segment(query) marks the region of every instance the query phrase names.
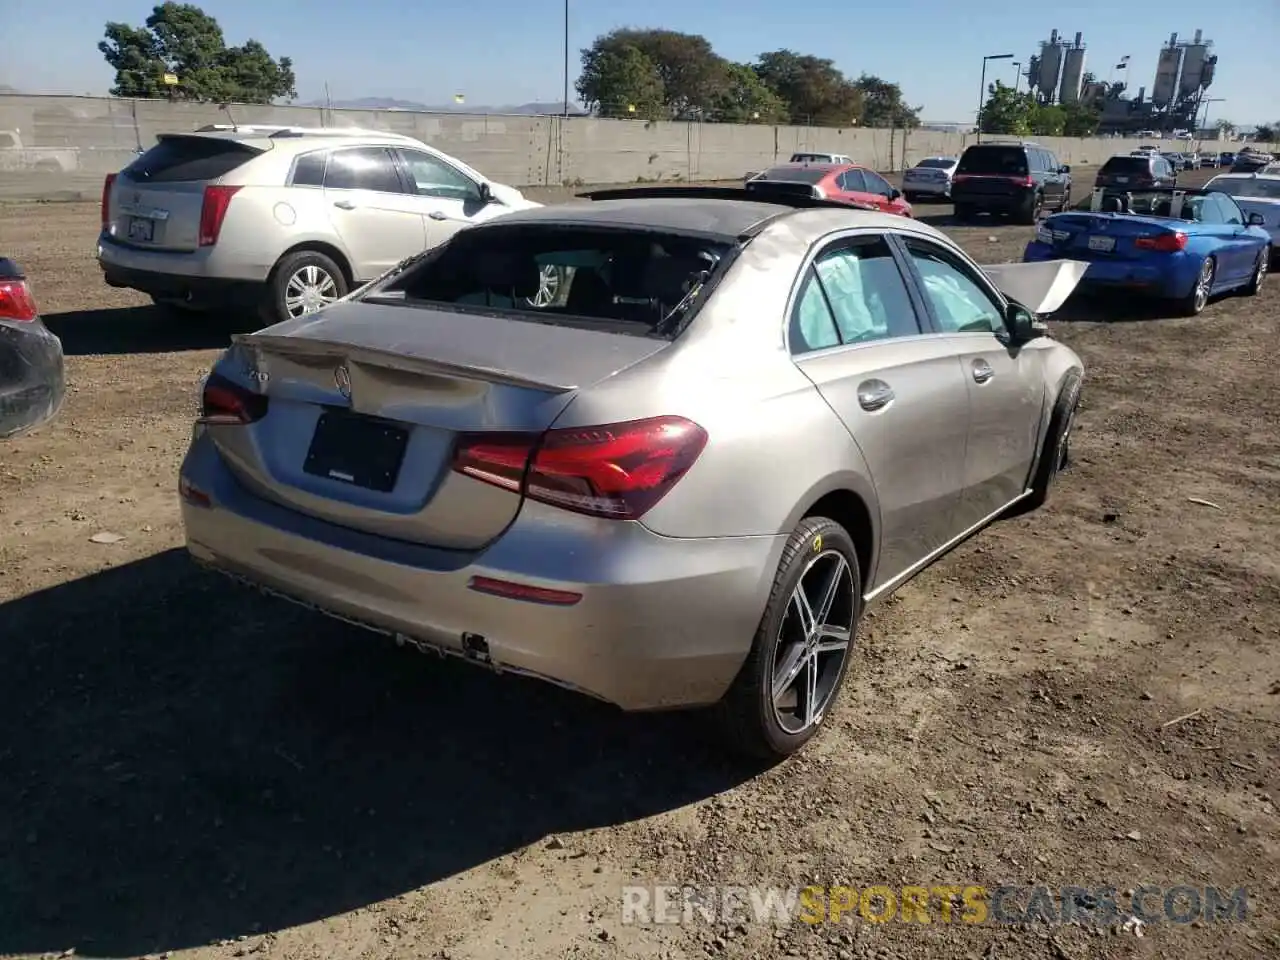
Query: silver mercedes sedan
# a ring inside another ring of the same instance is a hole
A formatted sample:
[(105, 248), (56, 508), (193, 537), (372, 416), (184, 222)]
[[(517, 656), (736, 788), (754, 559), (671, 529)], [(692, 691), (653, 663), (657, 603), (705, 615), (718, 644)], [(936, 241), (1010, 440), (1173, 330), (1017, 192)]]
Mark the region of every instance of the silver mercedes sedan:
[[(1038, 506), (1064, 463), (1084, 373), (1078, 355), (1049, 337), (1040, 317), (1060, 304), (1080, 277), (1072, 261), (980, 268), (943, 233), (918, 221), (790, 195), (773, 196), (762, 189), (649, 188), (516, 213), (470, 228), (318, 313), (238, 337), (211, 370), (179, 483), (188, 548), (196, 560), (267, 591), (413, 645), (547, 680), (632, 710), (714, 705), (735, 747), (766, 758), (790, 755), (818, 730), (848, 670), (861, 612), (995, 518)], [(548, 266), (566, 278), (555, 300), (536, 307), (529, 300)]]

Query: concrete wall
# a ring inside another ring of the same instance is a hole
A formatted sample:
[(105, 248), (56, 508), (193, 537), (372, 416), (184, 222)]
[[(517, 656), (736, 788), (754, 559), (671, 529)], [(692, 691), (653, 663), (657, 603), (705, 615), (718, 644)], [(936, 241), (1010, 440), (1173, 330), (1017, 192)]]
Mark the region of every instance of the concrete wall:
[[(411, 135), (467, 162), (498, 181), (521, 186), (673, 180), (733, 180), (804, 150), (836, 151), (883, 172), (899, 170), (928, 155), (959, 154), (974, 137), (940, 132), (630, 121), (578, 118), (416, 113), (401, 111), (330, 110), (313, 107), (235, 105), (229, 111), (236, 122), (367, 127)], [(228, 114), (215, 105), (83, 97), (0, 95), (0, 132), (17, 131), (27, 151), (0, 150), (0, 199), (98, 199), (103, 175), (126, 166), (138, 148), (152, 145), (158, 133), (191, 130), (204, 124), (228, 122)], [(1092, 165), (1140, 145), (1138, 140), (1049, 138), (1038, 141), (1055, 151), (1065, 164)], [(1230, 145), (1205, 142), (1203, 150), (1230, 149)]]

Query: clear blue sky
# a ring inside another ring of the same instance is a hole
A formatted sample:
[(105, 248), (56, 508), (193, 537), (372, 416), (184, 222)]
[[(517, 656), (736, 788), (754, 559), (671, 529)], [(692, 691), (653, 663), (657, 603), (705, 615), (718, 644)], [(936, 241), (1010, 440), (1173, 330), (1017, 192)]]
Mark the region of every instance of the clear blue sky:
[[(1155, 3), (1073, 0), (1064, 6), (934, 0), (886, 0), (878, 4), (845, 0), (639, 0), (570, 0), (571, 81), (576, 75), (578, 52), (597, 36), (619, 26), (661, 27), (705, 35), (721, 55), (742, 61), (781, 47), (830, 58), (851, 78), (865, 71), (900, 84), (911, 105), (923, 105), (923, 119), (938, 122), (971, 122), (976, 108), (982, 55), (1011, 52), (1024, 63), (1053, 27), (1070, 36), (1081, 30), (1088, 48), (1086, 68), (1105, 80), (1123, 55), (1131, 55), (1130, 91), (1151, 86), (1158, 49), (1172, 31), (1187, 40), (1200, 27), (1220, 58), (1211, 96), (1227, 101), (1211, 105), (1212, 118), (1227, 118), (1240, 125), (1280, 120), (1274, 68), (1280, 44), (1280, 4), (1275, 0), (1230, 5), (1226, 22), (1217, 17), (1224, 4), (1195, 0), (1159, 0)], [(256, 37), (274, 54), (293, 57), (301, 100), (321, 98), (326, 80), (335, 99), (385, 96), (430, 103), (447, 103), (460, 91), (471, 104), (501, 105), (561, 99), (564, 0), (484, 0), (478, 2), (418, 4), (410, 0), (208, 0), (200, 6), (220, 21), (229, 44)], [(104, 93), (113, 76), (95, 48), (107, 19), (142, 24), (154, 4), (140, 0), (1, 0), (6, 11), (0, 39), (0, 83), (40, 92)], [(994, 76), (1012, 83), (1014, 69), (1007, 62), (991, 64)]]

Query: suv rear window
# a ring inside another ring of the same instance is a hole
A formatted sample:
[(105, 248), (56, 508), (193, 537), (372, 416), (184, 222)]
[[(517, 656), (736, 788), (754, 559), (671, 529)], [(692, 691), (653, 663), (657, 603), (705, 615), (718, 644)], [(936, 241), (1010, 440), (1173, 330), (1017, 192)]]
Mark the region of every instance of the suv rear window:
[(946, 169), (956, 164), (955, 159), (945, 158), (927, 158), (916, 164), (917, 168)]
[(962, 156), (957, 168), (957, 173), (1003, 175), (1026, 175), (1029, 170), (1025, 147), (1016, 146), (982, 145), (969, 147)]
[(1099, 173), (1103, 175), (1122, 174), (1120, 175), (1139, 174), (1144, 175), (1150, 173), (1150, 160), (1144, 157), (1122, 156), (1116, 156), (1108, 159), (1100, 169)]
[(220, 178), (262, 152), (258, 149), (233, 141), (206, 137), (166, 137), (131, 163), (122, 173), (133, 181), (158, 182), (207, 181)]
[(664, 333), (692, 315), (701, 288), (716, 274), (733, 245), (697, 237), (633, 230), (577, 228), (546, 224), (478, 226), (458, 233), (401, 274), (371, 289), (364, 297), (374, 302), (401, 301), (407, 304), (506, 314), (516, 318), (578, 326), (621, 328), (621, 332)]

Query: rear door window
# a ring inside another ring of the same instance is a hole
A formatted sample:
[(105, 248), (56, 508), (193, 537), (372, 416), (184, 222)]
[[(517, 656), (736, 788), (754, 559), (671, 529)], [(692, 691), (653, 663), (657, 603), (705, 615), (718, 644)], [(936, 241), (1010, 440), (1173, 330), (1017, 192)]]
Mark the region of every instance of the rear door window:
[(391, 193), (401, 193), (405, 192), (390, 151), (379, 147), (367, 147), (337, 150), (332, 153), (325, 174), (324, 185), (326, 189), (352, 189)]
[(958, 173), (978, 175), (1007, 176), (1025, 176), (1029, 171), (1026, 150), (1020, 146), (984, 145), (971, 147), (965, 151), (957, 169)]
[(126, 177), (137, 182), (182, 182), (215, 180), (226, 175), (259, 154), (260, 150), (234, 141), (211, 137), (166, 137), (131, 163), (123, 172)]

